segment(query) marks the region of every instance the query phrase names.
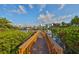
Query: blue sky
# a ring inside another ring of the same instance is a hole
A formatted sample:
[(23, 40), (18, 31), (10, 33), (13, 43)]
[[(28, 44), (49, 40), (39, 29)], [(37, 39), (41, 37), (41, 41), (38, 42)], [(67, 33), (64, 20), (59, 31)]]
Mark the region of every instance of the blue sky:
[(32, 4), (34, 5), (28, 4), (8, 4), (10, 5), (6, 4), (2, 4), (1, 6), (0, 4), (0, 17), (5, 17), (9, 20), (13, 22), (13, 24), (17, 24), (28, 25), (36, 25), (44, 23), (42, 24), (54, 23), (58, 23), (56, 22), (60, 23), (64, 21), (65, 22), (70, 22), (72, 18), (76, 15), (79, 16), (79, 5), (77, 4), (73, 5), (75, 4), (70, 5), (72, 4), (68, 5), (67, 3), (67, 5), (61, 4)]

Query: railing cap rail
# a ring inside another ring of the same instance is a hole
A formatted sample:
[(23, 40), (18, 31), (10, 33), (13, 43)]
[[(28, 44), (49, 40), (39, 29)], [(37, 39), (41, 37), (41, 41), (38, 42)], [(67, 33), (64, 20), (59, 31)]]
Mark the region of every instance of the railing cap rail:
[(20, 48), (25, 48), (29, 46), (32, 41), (33, 41), (35, 36), (40, 32), (38, 30), (34, 35), (22, 44), (19, 48), (22, 49)]

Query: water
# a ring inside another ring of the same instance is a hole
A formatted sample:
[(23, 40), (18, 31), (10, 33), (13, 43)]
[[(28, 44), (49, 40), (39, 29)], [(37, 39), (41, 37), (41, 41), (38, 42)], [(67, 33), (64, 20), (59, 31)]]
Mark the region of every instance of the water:
[(54, 40), (58, 45), (64, 49), (65, 49), (65, 45), (58, 36), (54, 35), (49, 29), (47, 32), (47, 35), (52, 38), (52, 40)]
[(54, 35), (52, 39), (53, 39), (56, 43), (60, 45), (60, 47), (64, 48), (65, 50), (65, 45), (61, 40), (59, 37), (55, 36)]
[(25, 32), (29, 32), (29, 30), (21, 30), (21, 31), (27, 33)]

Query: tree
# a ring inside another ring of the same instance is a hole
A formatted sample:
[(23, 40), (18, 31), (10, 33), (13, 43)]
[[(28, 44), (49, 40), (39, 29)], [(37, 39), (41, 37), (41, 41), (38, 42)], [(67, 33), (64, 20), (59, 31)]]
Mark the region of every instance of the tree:
[(74, 24), (79, 25), (79, 17), (77, 16), (76, 16), (71, 20), (71, 24)]
[(64, 22), (62, 22), (62, 26), (63, 26), (67, 23)]
[(0, 18), (0, 27), (7, 28), (12, 28), (14, 26), (12, 26), (10, 21), (5, 18)]
[(3, 25), (11, 23), (10, 21), (9, 21), (5, 18), (0, 18), (0, 24), (4, 24)]

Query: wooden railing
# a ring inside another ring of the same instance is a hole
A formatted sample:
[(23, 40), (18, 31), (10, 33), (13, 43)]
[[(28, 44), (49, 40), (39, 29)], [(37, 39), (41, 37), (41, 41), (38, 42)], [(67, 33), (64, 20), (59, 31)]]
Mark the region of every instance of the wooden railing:
[(19, 48), (19, 54), (30, 54), (31, 53), (31, 49), (33, 45), (34, 45), (37, 40), (39, 32), (38, 30), (32, 37), (22, 44)]
[(51, 54), (63, 54), (63, 48), (62, 48), (54, 41), (49, 37), (47, 36), (46, 32), (42, 32), (42, 34), (46, 41), (48, 46), (49, 52)]
[(19, 54), (31, 54), (33, 52), (31, 50), (34, 44), (36, 43), (39, 33), (41, 33), (45, 40), (46, 40), (49, 51), (49, 54), (63, 54), (63, 48), (62, 48), (54, 41), (49, 37), (47, 36), (46, 32), (43, 32), (37, 31), (32, 37), (22, 44), (19, 48)]

